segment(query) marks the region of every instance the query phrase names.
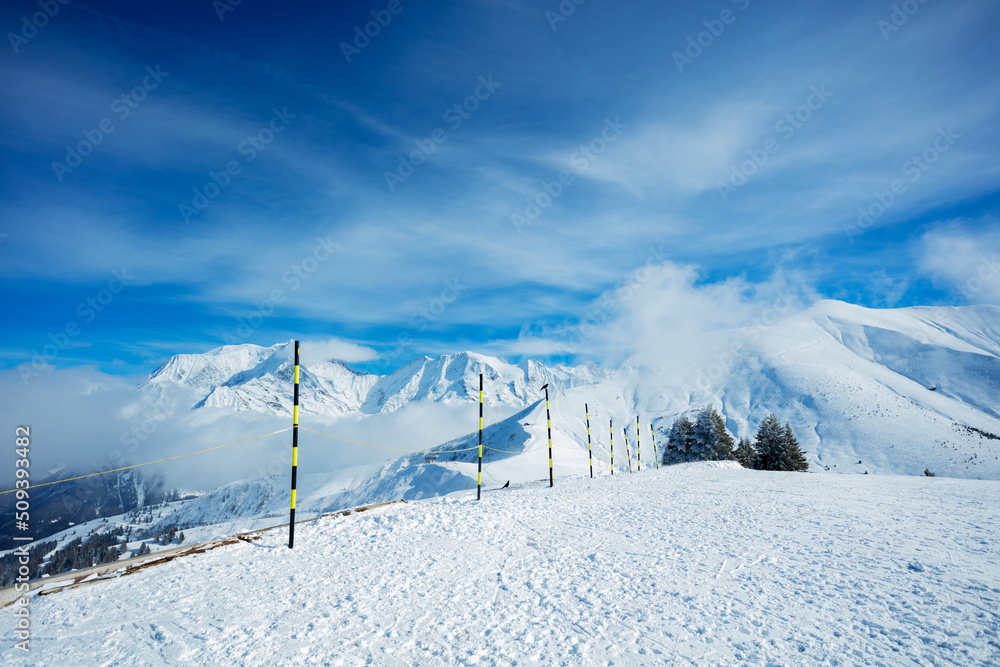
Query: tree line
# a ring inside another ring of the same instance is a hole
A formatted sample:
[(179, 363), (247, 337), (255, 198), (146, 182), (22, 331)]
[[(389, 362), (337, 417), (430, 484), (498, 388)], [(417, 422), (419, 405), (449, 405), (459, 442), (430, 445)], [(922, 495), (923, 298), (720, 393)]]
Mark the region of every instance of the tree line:
[[(133, 527), (120, 526), (108, 530), (95, 529), (85, 539), (79, 536), (67, 542), (61, 547), (53, 540), (34, 545), (28, 551), (29, 579), (35, 579), (44, 576), (51, 576), (117, 561), (130, 552), (128, 543), (137, 540), (141, 540), (139, 547), (131, 550), (132, 557), (149, 554), (151, 550), (146, 540), (150, 538), (159, 546), (167, 546), (173, 543), (182, 544), (186, 536), (175, 526), (133, 532)], [(17, 577), (20, 563), (18, 554), (12, 552), (0, 558), (0, 588), (13, 585)]]
[(762, 421), (753, 440), (745, 436), (737, 443), (726, 427), (724, 417), (712, 406), (708, 406), (699, 412), (693, 421), (686, 416), (679, 417), (671, 427), (662, 459), (663, 464), (669, 464), (696, 461), (713, 461), (734, 460), (748, 468), (772, 471), (808, 471), (808, 464), (790, 426), (787, 422), (782, 426), (775, 414), (771, 413)]

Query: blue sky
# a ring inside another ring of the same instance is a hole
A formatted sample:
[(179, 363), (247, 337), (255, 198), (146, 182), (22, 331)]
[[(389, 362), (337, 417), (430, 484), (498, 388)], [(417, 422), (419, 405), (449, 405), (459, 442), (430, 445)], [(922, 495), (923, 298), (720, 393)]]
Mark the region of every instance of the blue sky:
[(762, 2), (747, 0), (698, 3), (478, 0), (282, 4), (265, 0), (172, 3), (80, 2), (52, 3), (46, 18), (39, 2), (4, 2), (0, 19), (6, 37), (0, 58), (0, 270), (6, 315), (0, 322), (3, 368), (88, 366), (120, 376), (148, 372), (172, 354), (200, 352), (231, 342), (270, 344), (295, 337), (364, 368), (385, 372), (415, 356), (471, 349), (516, 361), (528, 355), (554, 361), (617, 363), (629, 347), (597, 333), (573, 341), (582, 324), (603, 325), (638, 310), (611, 305), (633, 284), (669, 329), (675, 317), (696, 317), (703, 327), (738, 326), (779, 298), (801, 307), (824, 297), (875, 307), (1000, 303), (996, 256), (1000, 246), (1000, 63), (995, 46), (1000, 6), (983, 2)]

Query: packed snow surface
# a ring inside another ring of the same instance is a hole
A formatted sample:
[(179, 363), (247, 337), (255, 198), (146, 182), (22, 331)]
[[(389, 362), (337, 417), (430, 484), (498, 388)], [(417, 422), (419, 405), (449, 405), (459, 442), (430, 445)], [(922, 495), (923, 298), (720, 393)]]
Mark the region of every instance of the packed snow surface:
[[(262, 539), (168, 562), (123, 578), (32, 600), (32, 653), (26, 658), (8, 642), (0, 651), (3, 664), (70, 665), (200, 664), (557, 665), (745, 664), (756, 665), (976, 665), (1000, 663), (1000, 542), (997, 513), (1000, 482), (960, 479), (755, 472), (727, 463), (700, 463), (611, 476), (557, 476), (554, 489), (539, 481), (488, 492), (477, 503), (474, 490), (299, 525), (294, 550), (287, 549), (285, 531), (266, 532)], [(0, 635), (12, 638), (15, 620), (9, 609), (0, 615)]]

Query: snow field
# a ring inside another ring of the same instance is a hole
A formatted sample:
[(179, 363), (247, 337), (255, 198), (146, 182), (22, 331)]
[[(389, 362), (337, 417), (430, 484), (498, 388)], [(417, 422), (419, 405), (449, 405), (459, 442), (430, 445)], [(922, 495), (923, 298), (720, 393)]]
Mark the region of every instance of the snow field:
[[(5, 664), (67, 665), (260, 664), (402, 665), (893, 664), (995, 664), (1000, 658), (1000, 572), (996, 510), (1000, 483), (879, 476), (858, 477), (745, 471), (731, 464), (702, 463), (594, 479), (557, 477), (555, 489), (539, 484), (488, 493), (477, 504), (473, 491), (300, 525), (292, 552), (282, 531), (269, 532), (257, 543), (229, 546), (79, 590), (32, 599), (33, 652), (26, 664), (9, 643), (0, 654)], [(13, 616), (2, 614), (0, 634), (11, 637)]]

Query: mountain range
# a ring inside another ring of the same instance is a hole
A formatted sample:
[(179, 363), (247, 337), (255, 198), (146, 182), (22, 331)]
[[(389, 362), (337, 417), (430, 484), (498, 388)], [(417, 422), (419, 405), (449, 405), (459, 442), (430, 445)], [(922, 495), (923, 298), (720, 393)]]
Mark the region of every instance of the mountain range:
[[(336, 435), (349, 422), (354, 430), (375, 435), (359, 439), (400, 449), (437, 451), (413, 453), (374, 450), (360, 467), (300, 470), (299, 502), (305, 514), (390, 499), (427, 497), (475, 487), (479, 373), (483, 374), (486, 421), (484, 483), (527, 482), (548, 478), (547, 416), (541, 386), (549, 385), (555, 477), (589, 474), (587, 416), (595, 474), (609, 474), (613, 434), (616, 471), (626, 471), (625, 436), (629, 439), (632, 465), (655, 466), (652, 435), (661, 451), (673, 420), (712, 404), (724, 414), (728, 429), (737, 437), (752, 436), (759, 422), (771, 411), (792, 426), (814, 473), (918, 475), (1000, 479), (1000, 308), (992, 306), (932, 307), (879, 310), (824, 300), (778, 323), (709, 333), (689, 350), (643, 349), (612, 370), (592, 364), (550, 367), (531, 359), (514, 365), (495, 357), (469, 352), (414, 360), (383, 376), (359, 372), (334, 359), (300, 366), (302, 426)], [(122, 419), (135, 421), (150, 413), (171, 424), (170, 437), (213, 426), (225, 433), (259, 423), (290, 425), (292, 385), (291, 342), (264, 347), (246, 344), (175, 356), (120, 396)], [(287, 504), (287, 462), (273, 460), (256, 478), (197, 489), (198, 497), (174, 503), (159, 523), (189, 526), (238, 520), (244, 528), (275, 521)], [(378, 441), (379, 426), (403, 410), (430, 411), (434, 405), (467, 417), (459, 431), (423, 424), (420, 441), (441, 443), (436, 448)], [(125, 512), (144, 503), (144, 493), (157, 502), (186, 494), (180, 489), (140, 480), (138, 470), (101, 477), (109, 488), (88, 493), (103, 500), (100, 513)], [(304, 456), (335, 443), (304, 429), (299, 440)], [(90, 507), (72, 516), (74, 524), (94, 519)], [(159, 453), (149, 446), (140, 453), (148, 461)], [(233, 455), (253, 459), (255, 449)], [(66, 508), (65, 494), (52, 494)], [(65, 529), (67, 516), (52, 524)], [(141, 491), (121, 495), (122, 487)]]

